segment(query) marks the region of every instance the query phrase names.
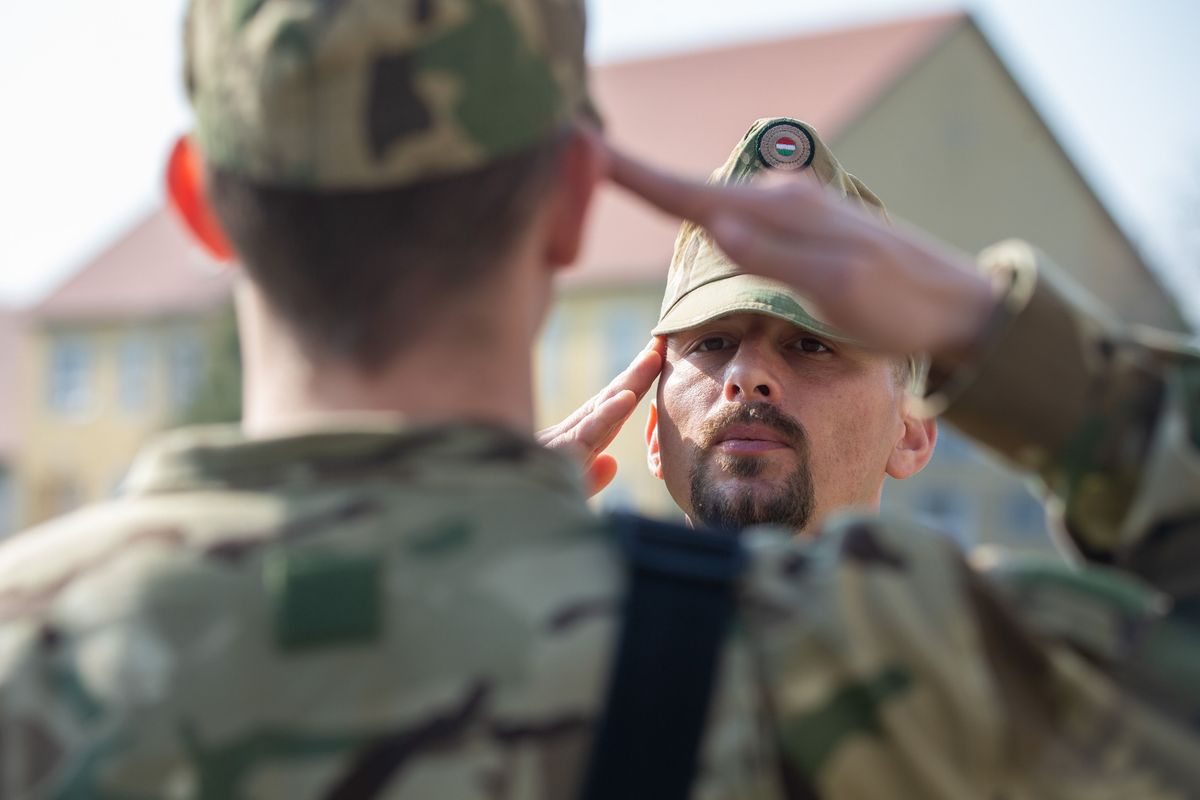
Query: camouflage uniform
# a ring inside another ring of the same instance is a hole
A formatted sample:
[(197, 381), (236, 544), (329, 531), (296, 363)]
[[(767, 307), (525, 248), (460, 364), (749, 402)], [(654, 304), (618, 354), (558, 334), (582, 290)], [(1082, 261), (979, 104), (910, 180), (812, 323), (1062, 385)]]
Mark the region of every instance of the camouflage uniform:
[[(811, 577), (795, 597), (820, 638), (780, 614), (797, 638), (779, 650), (789, 656), (774, 678), (805, 699), (770, 710), (783, 751), (825, 797), (1142, 797), (1200, 795), (1200, 772), (1191, 760), (1200, 750), (1200, 698), (1187, 675), (1200, 665), (1200, 568), (1190, 567), (1200, 555), (1200, 365), (1195, 351), (1159, 332), (1127, 329), (1028, 245), (1014, 240), (987, 250), (979, 261), (1002, 297), (977, 362), (950, 372), (934, 363), (933, 388), (921, 402), (985, 445), (1043, 479), (1066, 551), (1094, 563), (1086, 569), (1041, 559), (1015, 559), (992, 549), (972, 554), (973, 571), (958, 567), (922, 532), (897, 520), (846, 519), (834, 522), (804, 554)], [(684, 223), (677, 239), (656, 334), (681, 332), (731, 313), (772, 315), (833, 341), (853, 341), (821, 319), (811, 303), (786, 284), (742, 272), (695, 223)], [(861, 180), (847, 172), (809, 124), (788, 117), (757, 120), (710, 180), (727, 183), (749, 182), (771, 171), (805, 171), (843, 199), (887, 219), (883, 204)], [(924, 685), (942, 692), (940, 712), (886, 700), (903, 680), (890, 667), (927, 656)], [(855, 561), (912, 574), (914, 585), (866, 588)], [(926, 358), (913, 358), (911, 389), (924, 392)], [(960, 662), (937, 650), (970, 641), (971, 658)], [(850, 584), (810, 565), (816, 561), (856, 576)], [(960, 630), (962, 641), (929, 638), (939, 626)], [(816, 664), (829, 648), (844, 662)], [(913, 729), (923, 733), (919, 746), (903, 743)]]
[[(5, 797), (221, 797), (570, 798), (602, 698), (623, 580), (619, 555), (602, 522), (590, 514), (570, 464), (515, 434), (481, 427), (386, 430), (363, 425), (276, 440), (246, 441), (234, 430), (186, 431), (170, 436), (142, 457), (121, 499), (19, 536), (0, 549), (0, 786)], [(804, 546), (767, 530), (746, 535), (754, 563), (741, 588), (739, 625), (728, 643), (695, 796), (701, 798), (795, 798), (811, 782), (825, 798), (1189, 797), (1200, 785), (1194, 669), (1200, 642), (1186, 620), (1168, 615), (1167, 593), (1114, 572), (1001, 562), (992, 573), (1030, 624), (1022, 626), (950, 543), (902, 523), (847, 519)], [(1124, 355), (1146, 362), (1135, 381), (1103, 368), (1087, 374), (1101, 403), (1139, 387), (1166, 397), (1157, 418), (1130, 401), (1120, 429), (1150, 431), (1146, 450), (1103, 465), (1105, 476), (1156, 462), (1196, 463), (1195, 442), (1161, 429), (1182, 415), (1181, 371), (1133, 340), (1116, 340)], [(1043, 280), (1006, 335), (1086, 321)], [(951, 413), (961, 420), (980, 410), (968, 395), (1009, 376), (987, 361)], [(1200, 479), (1177, 469), (1170, 479), (1129, 493), (1128, 510), (1154, 504), (1153, 495)], [(1157, 575), (1160, 590), (1179, 585), (1195, 569), (1186, 563)], [(1071, 459), (1045, 459), (1047, 475), (1078, 468)], [(1087, 532), (1114, 526), (1118, 518), (1096, 515)], [(1082, 334), (1055, 352), (1094, 345)], [(387, 791), (370, 793), (383, 772)]]
[(1200, 352), (1193, 341), (1144, 327), (1125, 325), (1027, 243), (1011, 240), (983, 252), (980, 261), (1006, 299), (993, 323), (984, 361), (945, 377), (928, 400), (932, 413), (947, 408), (946, 417), (963, 431), (1042, 479), (1051, 495), (1050, 507), (1064, 546), (1088, 560), (1133, 572), (1172, 598), (1176, 611), (1200, 626), (1200, 568), (1200, 522)]
[[(347, 419), (303, 434), (251, 441), (229, 428), (171, 434), (141, 456), (120, 498), (16, 537), (0, 547), (0, 790), (4, 797), (189, 798), (564, 798), (574, 794), (603, 695), (625, 578), (607, 523), (588, 512), (576, 468), (522, 435), (481, 425), (411, 426)], [(1197, 646), (1194, 629), (1169, 614), (1169, 594), (1186, 595), (1194, 568), (1164, 556), (1196, 539), (1196, 358), (1108, 328), (1012, 251), (1005, 252), (1013, 277), (988, 357), (958, 374), (939, 377), (951, 418), (1042, 473), (1064, 501), (1071, 532), (1089, 556), (1137, 570), (1149, 583), (1112, 572), (1004, 564), (989, 579), (964, 563), (952, 545), (904, 524), (847, 518), (804, 546), (768, 530), (746, 534), (752, 565), (740, 586), (738, 624), (727, 643), (694, 796), (701, 798), (880, 798), (1185, 797), (1200, 788), (1196, 693), (1187, 670)], [(412, 11), (422, 23), (456, 13), (448, 37), (479, 15), (500, 13), (525, 35), (578, 5), (550, 0), (412, 3), (194, 0), (191, 36), (221, 56), (191, 72), (201, 140), (229, 166), (288, 181), (354, 186), (362, 164), (305, 163), (304, 124), (318, 130), (328, 114), (307, 115), (272, 89), (296, 70), (316, 97), (361, 109), (374, 93), (324, 87), (317, 67), (356, 64), (348, 13), (383, 46), (406, 52), (388, 14)], [(203, 99), (206, 71), (238, 70), (280, 109), (223, 85), (235, 124), (214, 132), (223, 105)], [(258, 135), (255, 114), (294, 114), (283, 157)], [(343, 49), (326, 65), (296, 18), (311, 13)], [(237, 36), (283, 49), (265, 65), (206, 37)], [(424, 81), (437, 96), (464, 98), (472, 92), (436, 70)], [(533, 70), (523, 49), (517, 72), (561, 77), (570, 70)], [(410, 180), (418, 164), (382, 164)], [(538, 137), (558, 127), (556, 111)], [(455, 60), (479, 49), (452, 49)]]

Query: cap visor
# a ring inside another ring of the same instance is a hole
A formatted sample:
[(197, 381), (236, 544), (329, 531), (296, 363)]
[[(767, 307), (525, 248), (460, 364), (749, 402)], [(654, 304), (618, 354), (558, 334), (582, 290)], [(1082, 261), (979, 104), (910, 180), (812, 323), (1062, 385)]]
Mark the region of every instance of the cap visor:
[(806, 310), (806, 301), (784, 284), (754, 275), (736, 274), (698, 286), (684, 296), (669, 309), (652, 332), (655, 336), (681, 332), (729, 315), (741, 313), (755, 313), (776, 317), (830, 340), (848, 343), (858, 343), (853, 339), (841, 333)]

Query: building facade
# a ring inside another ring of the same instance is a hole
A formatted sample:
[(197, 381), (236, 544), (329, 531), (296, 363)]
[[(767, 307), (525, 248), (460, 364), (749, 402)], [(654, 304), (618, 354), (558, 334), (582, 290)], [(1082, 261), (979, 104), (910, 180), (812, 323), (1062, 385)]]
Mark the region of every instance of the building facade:
[(24, 315), (11, 311), (0, 310), (0, 539), (18, 528), (24, 516), (21, 502), (23, 495), (19, 463), (22, 441), (20, 411), (21, 372), (26, 350)]
[(205, 377), (213, 339), (229, 304), (229, 278), (189, 247), (180, 228), (164, 211), (151, 215), (32, 310), (23, 374), (21, 473), (24, 524), (33, 524), (112, 495), (121, 482), (133, 457), (146, 439), (186, 414)]

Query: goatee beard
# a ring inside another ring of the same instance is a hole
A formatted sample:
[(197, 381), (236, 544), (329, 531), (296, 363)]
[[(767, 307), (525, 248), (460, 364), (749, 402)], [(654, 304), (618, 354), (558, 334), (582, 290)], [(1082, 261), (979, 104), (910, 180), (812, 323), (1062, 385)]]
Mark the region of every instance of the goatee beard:
[[(699, 457), (694, 460), (690, 478), (691, 505), (698, 522), (714, 528), (737, 531), (748, 526), (762, 524), (780, 525), (798, 532), (804, 530), (811, 520), (815, 501), (810, 464), (807, 432), (799, 422), (765, 402), (731, 408), (725, 413), (708, 421), (699, 434)], [(763, 492), (750, 487), (730, 492), (716, 487), (713, 472), (720, 472), (744, 479), (753, 479), (761, 474), (766, 465), (761, 457), (732, 455), (720, 453), (713, 455), (711, 449), (721, 432), (731, 424), (763, 424), (782, 434), (798, 455), (798, 465), (769, 496), (761, 496)]]

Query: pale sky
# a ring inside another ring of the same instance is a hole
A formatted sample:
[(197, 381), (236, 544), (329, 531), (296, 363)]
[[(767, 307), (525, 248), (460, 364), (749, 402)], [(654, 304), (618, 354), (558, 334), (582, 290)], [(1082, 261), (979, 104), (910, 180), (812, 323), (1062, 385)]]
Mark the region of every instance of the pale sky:
[[(161, 201), (162, 163), (176, 135), (187, 129), (189, 116), (180, 86), (179, 28), (185, 0), (61, 0), (55, 4), (0, 2), (0, 306), (34, 302)], [(1001, 56), (1117, 220), (1178, 295), (1193, 320), (1200, 323), (1200, 107), (1195, 100), (1200, 72), (1200, 3), (1188, 0), (982, 0), (968, 6)], [(592, 58), (603, 61), (963, 7), (961, 3), (900, 0), (590, 0)]]

